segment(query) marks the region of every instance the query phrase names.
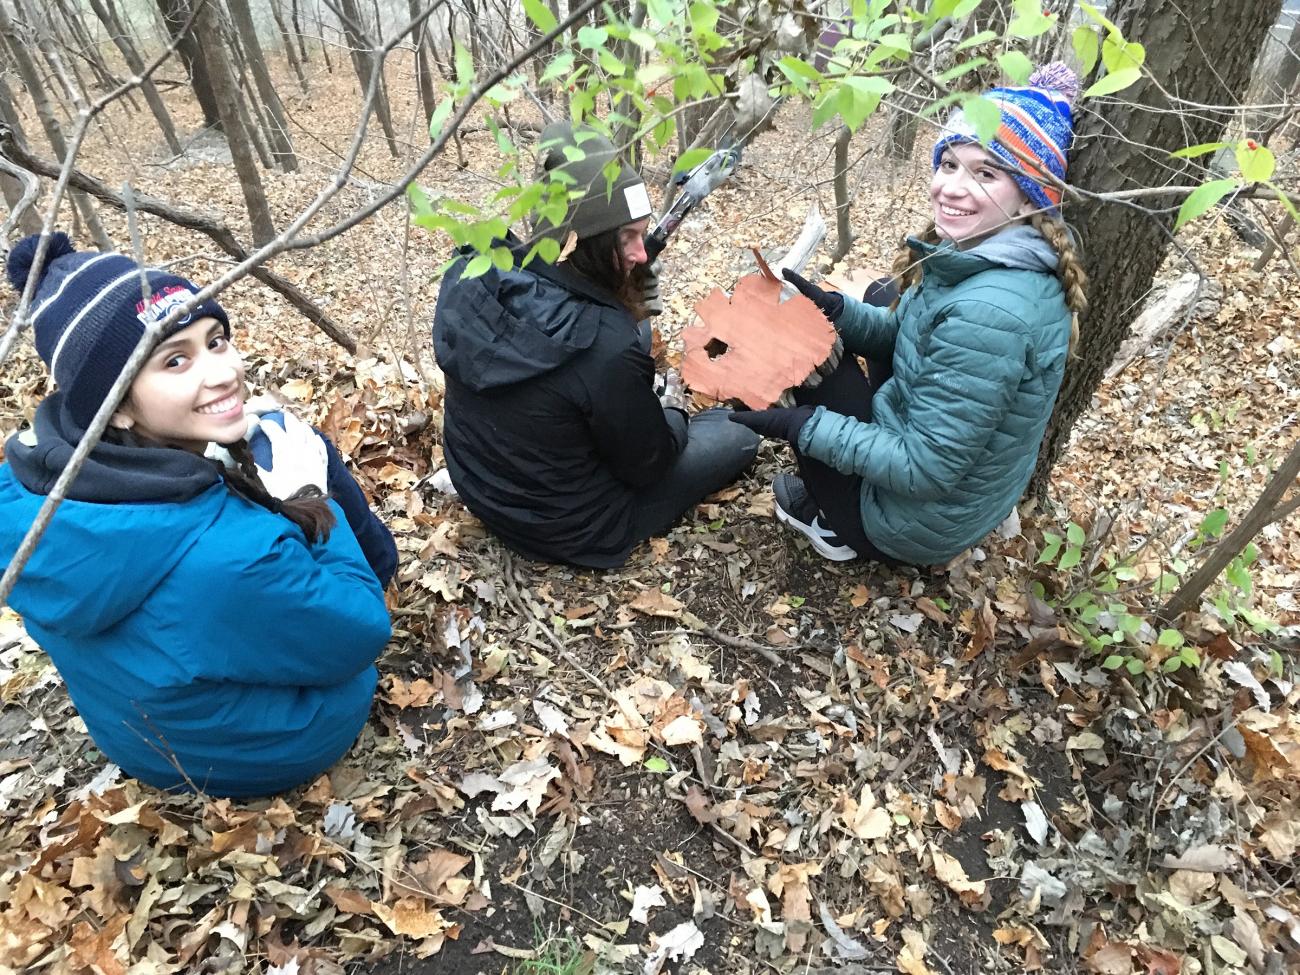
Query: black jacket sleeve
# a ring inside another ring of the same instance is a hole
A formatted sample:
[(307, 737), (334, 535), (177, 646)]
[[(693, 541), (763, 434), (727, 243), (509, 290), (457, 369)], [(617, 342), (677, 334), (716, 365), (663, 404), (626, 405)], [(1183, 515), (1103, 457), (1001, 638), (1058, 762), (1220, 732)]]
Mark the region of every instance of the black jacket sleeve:
[(616, 478), (635, 488), (644, 487), (663, 478), (687, 443), (687, 419), (681, 410), (663, 408), (653, 390), (653, 359), (634, 345), (628, 345), (600, 363), (598, 368), (588, 373), (587, 380), (591, 397), (591, 431), (597, 450)]
[(381, 586), (386, 588), (396, 571), (398, 557), (394, 540), (386, 527), (370, 509), (363, 492), (346, 467), (336, 447), (324, 434), (320, 435), (326, 445), (328, 457), (327, 484), (330, 495), (343, 511), (365, 557)]

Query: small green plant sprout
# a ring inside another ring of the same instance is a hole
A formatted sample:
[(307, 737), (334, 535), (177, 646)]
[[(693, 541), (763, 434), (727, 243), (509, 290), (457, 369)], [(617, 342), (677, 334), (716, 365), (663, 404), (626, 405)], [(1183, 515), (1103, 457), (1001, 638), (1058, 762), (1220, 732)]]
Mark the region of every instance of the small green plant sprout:
[[(589, 975), (595, 968), (596, 956), (571, 935), (548, 937), (535, 951), (535, 957), (522, 960), (512, 975)], [(537, 932), (536, 937), (541, 938), (541, 933)]]

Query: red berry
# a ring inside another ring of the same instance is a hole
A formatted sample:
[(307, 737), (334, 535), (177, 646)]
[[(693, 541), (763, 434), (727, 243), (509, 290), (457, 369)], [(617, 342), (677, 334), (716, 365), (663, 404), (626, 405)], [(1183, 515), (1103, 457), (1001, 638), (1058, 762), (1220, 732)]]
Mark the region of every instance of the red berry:
[(1259, 148), (1255, 140), (1251, 139), (1246, 140), (1246, 144), (1249, 149), (1253, 151)]

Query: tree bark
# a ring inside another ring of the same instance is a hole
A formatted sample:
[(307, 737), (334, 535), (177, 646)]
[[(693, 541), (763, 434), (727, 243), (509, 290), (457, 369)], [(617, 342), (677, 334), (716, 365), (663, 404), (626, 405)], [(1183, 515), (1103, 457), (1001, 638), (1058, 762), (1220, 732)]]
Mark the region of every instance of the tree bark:
[(227, 54), (219, 20), (212, 3), (204, 3), (195, 22), (195, 36), (201, 43), (202, 55), (212, 92), (215, 97), (235, 168), (238, 174), (250, 220), (254, 242), (260, 246), (274, 238), (275, 232), (256, 160), (253, 155), (249, 134), (239, 113), (240, 95)]
[(288, 32), (278, 0), (271, 0), (270, 6), (285, 49), (286, 58), (297, 77), (304, 96), (309, 93), (308, 83), (298, 53), (293, 37)]
[(833, 185), (836, 207), (836, 226), (837, 238), (831, 257), (833, 263), (839, 262), (846, 256), (853, 242), (854, 237), (851, 224), (850, 202), (848, 187), (849, 146), (852, 134), (847, 125), (841, 125), (835, 140)]
[(180, 37), (176, 50), (185, 66), (204, 117), (205, 127), (222, 131), (222, 118), (194, 28), (181, 36), (181, 32), (190, 16), (187, 0), (157, 0), (158, 8), (171, 38)]
[(1285, 50), (1272, 81), (1273, 93), (1269, 95), (1270, 100), (1277, 99), (1285, 99), (1300, 78), (1300, 16), (1297, 16), (1289, 34)]
[[(27, 89), (52, 150), (59, 161), (63, 162), (67, 157), (68, 149), (59, 120), (48, 97), (46, 88), (32, 58), (17, 32), (4, 6), (0, 4), (0, 33), (10, 45), (10, 51), (19, 75)], [(72, 202), (77, 212), (81, 214), (92, 237), (100, 248), (111, 248), (112, 244), (100, 221), (92, 203), (84, 194), (74, 194)]]
[(1264, 528), (1285, 515), (1289, 506), (1282, 503), (1287, 491), (1296, 484), (1300, 471), (1300, 440), (1298, 438), (1265, 487), (1260, 496), (1238, 526), (1215, 546), (1208, 557), (1171, 597), (1158, 614), (1159, 619), (1173, 622), (1184, 613), (1196, 606), (1205, 590), (1219, 577), (1228, 566)]
[[(21, 143), (25, 143), (25, 134), (15, 106), (12, 92), (2, 74), (0, 74), (0, 121), (9, 128), (12, 138)], [(9, 174), (0, 174), (0, 186), (11, 213), (18, 207), (23, 196), (23, 186), (17, 177)], [(41, 223), (34, 205), (21, 213), (17, 225), (24, 235), (40, 231)]]
[[(93, 12), (104, 25), (134, 75), (139, 76), (144, 73), (144, 64), (129, 37), (119, 31), (118, 25), (114, 24), (102, 0), (88, 0)], [(155, 118), (159, 125), (170, 151), (175, 155), (181, 154), (182, 148), (170, 116), (152, 79), (148, 78), (141, 83), (141, 91)]]
[(298, 168), (296, 157), (289, 136), (289, 128), (283, 107), (267, 69), (265, 57), (260, 45), (247, 0), (227, 0), (227, 5), (244, 51), (245, 61), (250, 71), (268, 117), (267, 133), (272, 155), (283, 172), (296, 172)]
[[(1224, 29), (1222, 8), (1217, 0), (1120, 0), (1108, 12), (1127, 40), (1144, 43), (1147, 54), (1145, 67), (1161, 86), (1144, 75), (1133, 87), (1078, 116), (1074, 156), (1069, 169), (1070, 182), (1086, 190), (1101, 191), (1201, 181), (1193, 165), (1175, 168), (1170, 151), (1219, 138), (1247, 86), (1256, 55), (1280, 9), (1281, 0), (1241, 0), (1234, 5), (1232, 30)], [(1075, 421), (1085, 411), (1107, 368), (1126, 336), (1169, 246), (1175, 213), (1153, 214), (1119, 204), (1090, 201), (1068, 206), (1066, 214), (1082, 238), (1090, 305), (1081, 322), (1080, 357), (1069, 362), (1053, 416), (1049, 422), (1030, 490), (1045, 491), (1050, 470), (1068, 443)], [(1221, 111), (1201, 108), (1185, 112), (1165, 91), (1191, 102), (1225, 106)]]
[[(354, 66), (360, 82), (363, 96), (369, 91), (372, 77), (376, 70), (376, 65), (374, 48), (362, 32), (362, 21), (355, 0), (339, 0), (339, 7), (343, 14), (343, 26)], [(400, 155), (397, 143), (382, 73), (382, 64), (380, 64), (373, 103), (373, 108), (383, 130), (391, 154), (395, 159)]]
[(98, 49), (98, 45), (93, 41), (81, 20), (78, 12), (71, 9), (67, 0), (55, 0), (60, 17), (70, 33), (72, 40), (68, 45), (69, 50), (76, 46), (78, 55), (84, 59), (97, 79), (97, 83), (105, 92), (118, 86), (117, 80), (104, 61)]
[[(427, 124), (436, 107), (436, 103), (432, 75), (429, 64), (431, 41), (430, 17), (424, 21), (413, 38), (415, 49), (415, 63), (422, 107), (427, 129)], [(419, 15), (423, 0), (408, 0), (409, 16), (413, 19)]]

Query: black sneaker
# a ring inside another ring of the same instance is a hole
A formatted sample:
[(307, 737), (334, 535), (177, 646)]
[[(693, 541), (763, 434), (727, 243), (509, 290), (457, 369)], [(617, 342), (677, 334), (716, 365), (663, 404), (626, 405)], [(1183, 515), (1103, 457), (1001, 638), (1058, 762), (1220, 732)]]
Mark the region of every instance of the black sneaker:
[(775, 499), (775, 513), (778, 520), (800, 532), (807, 537), (816, 551), (825, 558), (832, 561), (848, 561), (858, 558), (858, 553), (844, 542), (831, 530), (823, 526), (820, 520), (822, 514), (799, 476), (788, 473), (781, 473), (773, 480), (773, 491)]

